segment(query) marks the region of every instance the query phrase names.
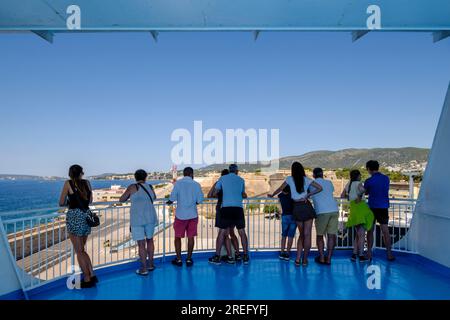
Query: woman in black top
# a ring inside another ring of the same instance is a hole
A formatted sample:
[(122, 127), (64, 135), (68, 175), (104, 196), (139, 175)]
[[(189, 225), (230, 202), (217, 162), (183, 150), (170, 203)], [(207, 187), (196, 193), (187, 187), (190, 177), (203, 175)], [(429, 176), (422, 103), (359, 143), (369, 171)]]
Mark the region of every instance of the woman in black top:
[(81, 283), (82, 288), (92, 287), (98, 281), (94, 273), (91, 260), (85, 249), (87, 238), (91, 231), (91, 229), (86, 220), (87, 211), (92, 200), (92, 190), (90, 184), (87, 180), (82, 179), (84, 173), (82, 167), (78, 165), (72, 165), (69, 170), (69, 174), (70, 180), (65, 181), (61, 194), (59, 204), (61, 206), (68, 206), (68, 210), (66, 216), (66, 225), (67, 231), (77, 257), (78, 263), (83, 273), (84, 279)]

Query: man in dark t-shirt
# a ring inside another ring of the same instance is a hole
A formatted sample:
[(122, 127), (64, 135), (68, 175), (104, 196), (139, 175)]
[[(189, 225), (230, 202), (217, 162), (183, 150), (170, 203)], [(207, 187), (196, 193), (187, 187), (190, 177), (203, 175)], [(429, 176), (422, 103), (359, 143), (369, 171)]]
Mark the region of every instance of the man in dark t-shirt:
[[(389, 200), (389, 194), (390, 182), (389, 177), (379, 172), (379, 164), (376, 160), (371, 160), (366, 163), (366, 168), (371, 177), (364, 182), (364, 186), (366, 193), (369, 197), (368, 204), (375, 217), (375, 221), (379, 223), (386, 249), (387, 257), (388, 261), (396, 260), (391, 251), (391, 239), (388, 226), (389, 218), (389, 209), (390, 205)], [(372, 259), (372, 250), (374, 239), (373, 233), (375, 228), (373, 228), (367, 232), (368, 252), (368, 258)]]

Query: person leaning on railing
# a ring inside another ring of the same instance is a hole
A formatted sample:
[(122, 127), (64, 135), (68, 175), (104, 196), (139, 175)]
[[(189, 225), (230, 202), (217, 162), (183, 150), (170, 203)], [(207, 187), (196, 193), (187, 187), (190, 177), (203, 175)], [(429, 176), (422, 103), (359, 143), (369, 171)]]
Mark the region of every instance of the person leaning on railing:
[[(323, 188), (322, 192), (312, 196), (314, 206), (317, 216), (315, 220), (316, 236), (316, 241), (319, 255), (315, 257), (315, 262), (326, 265), (331, 265), (331, 261), (337, 238), (339, 210), (334, 195), (334, 188), (333, 184), (330, 180), (324, 179), (323, 170), (322, 168), (314, 168), (313, 175), (315, 182)], [(327, 254), (325, 257), (325, 245), (324, 236), (327, 236)]]
[(364, 246), (366, 235), (366, 231), (368, 231), (372, 228), (374, 220), (374, 215), (365, 201), (364, 196), (365, 190), (362, 182), (361, 181), (361, 174), (359, 170), (352, 170), (350, 173), (350, 180), (344, 188), (341, 195), (342, 198), (346, 198), (350, 203), (350, 211), (348, 219), (346, 223), (346, 228), (355, 228), (356, 232), (354, 243), (353, 253), (351, 259), (354, 262), (358, 261), (361, 262), (366, 262), (370, 260), (364, 255)]
[(88, 236), (92, 231), (86, 220), (87, 211), (89, 210), (89, 206), (92, 201), (92, 188), (87, 180), (82, 179), (84, 174), (82, 166), (74, 165), (69, 168), (69, 180), (65, 181), (60, 197), (59, 206), (68, 206), (68, 210), (66, 214), (66, 223), (67, 231), (77, 257), (78, 262), (83, 274), (83, 280), (81, 283), (81, 288), (88, 288), (94, 286), (98, 281), (93, 269), (91, 260), (85, 249)]
[[(233, 264), (237, 261), (241, 260), (239, 249), (239, 244), (238, 240), (234, 231), (234, 227), (227, 230), (229, 235), (225, 237), (225, 247), (227, 255), (221, 257), (221, 260), (231, 264)], [(220, 229), (220, 211), (222, 206), (223, 198), (223, 191), (216, 192), (216, 187), (218, 180), (213, 185), (208, 193), (207, 198), (217, 198), (216, 208), (215, 227)], [(224, 168), (221, 172), (221, 176), (229, 174), (229, 170)], [(232, 245), (235, 252), (234, 258), (233, 260), (231, 249)]]
[(153, 237), (155, 229), (158, 223), (158, 219), (156, 211), (152, 202), (157, 198), (152, 186), (146, 183), (148, 173), (141, 169), (136, 171), (134, 175), (135, 177), (136, 183), (129, 186), (120, 198), (119, 202), (125, 202), (131, 199), (130, 216), (130, 227), (133, 240), (137, 241), (139, 250), (139, 255), (141, 263), (140, 269), (136, 270), (136, 274), (144, 276), (148, 275), (148, 271), (152, 271), (155, 269), (153, 261), (154, 253), (154, 244)]
[[(295, 218), (300, 235), (297, 244), (297, 256), (295, 262), (296, 267), (301, 265), (306, 266), (308, 265), (308, 258), (311, 247), (311, 235), (313, 220), (316, 216), (315, 210), (309, 200), (310, 197), (322, 191), (322, 187), (318, 184), (306, 176), (304, 168), (302, 164), (298, 162), (294, 162), (291, 167), (291, 176), (288, 176), (281, 186), (276, 189), (272, 194), (268, 194), (269, 197), (273, 197), (280, 193), (289, 184), (291, 192), (291, 197), (293, 201), (293, 217)], [(309, 190), (310, 185), (314, 187), (313, 190)]]
[(190, 167), (186, 167), (183, 171), (184, 177), (176, 182), (168, 200), (167, 204), (177, 203), (175, 214), (175, 220), (173, 225), (175, 234), (175, 245), (176, 257), (172, 260), (172, 264), (180, 267), (182, 266), (181, 253), (181, 239), (186, 236), (188, 239), (188, 251), (186, 259), (186, 266), (188, 267), (193, 266), (194, 261), (193, 261), (192, 256), (196, 235), (197, 237), (198, 218), (197, 205), (203, 202), (204, 196), (200, 184), (194, 180), (194, 170)]
[[(396, 257), (392, 254), (391, 245), (391, 239), (388, 225), (389, 221), (389, 209), (390, 205), (389, 200), (389, 195), (390, 181), (388, 176), (379, 172), (379, 161), (371, 160), (366, 163), (366, 168), (370, 176), (364, 183), (365, 193), (368, 197), (368, 204), (375, 217), (375, 221), (379, 223), (384, 242), (386, 248), (387, 260), (390, 261), (394, 261)], [(372, 260), (372, 250), (374, 242), (374, 237), (373, 233), (375, 228), (375, 223), (371, 230), (367, 233), (368, 251), (368, 258)]]
[[(245, 180), (238, 176), (239, 171), (237, 164), (230, 164), (229, 169), (230, 173), (221, 177), (215, 187), (215, 192), (216, 196), (221, 190), (223, 193), (223, 200), (218, 221), (219, 233), (216, 242), (216, 254), (207, 260), (213, 264), (221, 264), (220, 253), (225, 240), (228, 236), (230, 229), (236, 227), (240, 236), (243, 250), (242, 260), (244, 264), (249, 264), (248, 243), (248, 239), (245, 230), (245, 216), (243, 208), (243, 198), (247, 198), (247, 195), (245, 191)], [(232, 257), (228, 257), (228, 261), (232, 262)]]

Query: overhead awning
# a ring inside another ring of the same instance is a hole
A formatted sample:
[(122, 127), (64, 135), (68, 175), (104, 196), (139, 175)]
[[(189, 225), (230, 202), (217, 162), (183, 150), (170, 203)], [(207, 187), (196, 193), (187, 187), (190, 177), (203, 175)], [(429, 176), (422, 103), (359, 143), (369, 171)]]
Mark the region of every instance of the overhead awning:
[(321, 30), (354, 31), (367, 29), (368, 7), (375, 5), (381, 9), (381, 29), (395, 31), (433, 31), (450, 30), (450, 1), (446, 0), (273, 0), (19, 0), (1, 0), (0, 5), (0, 30), (26, 30), (67, 31), (68, 7), (75, 4), (81, 9), (81, 30), (89, 31), (98, 30), (155, 30), (159, 31), (170, 30), (224, 30), (228, 31), (237, 30)]

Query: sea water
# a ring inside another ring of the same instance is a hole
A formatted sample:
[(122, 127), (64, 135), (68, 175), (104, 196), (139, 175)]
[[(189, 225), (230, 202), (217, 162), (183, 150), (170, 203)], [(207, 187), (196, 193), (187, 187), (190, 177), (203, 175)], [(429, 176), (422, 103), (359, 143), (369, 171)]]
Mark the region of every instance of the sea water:
[[(55, 212), (55, 209), (58, 205), (60, 195), (64, 182), (63, 180), (0, 180), (0, 214), (8, 213), (8, 219), (15, 218), (27, 217)], [(135, 182), (132, 180), (91, 180), (90, 182), (93, 189), (109, 188), (113, 185), (118, 185), (126, 187)], [(30, 210), (36, 210), (36, 212), (14, 214), (12, 217), (9, 213), (19, 211), (27, 211)], [(165, 182), (160, 180), (149, 180), (147, 183), (154, 184)], [(17, 232), (24, 227), (16, 224)], [(50, 210), (39, 210), (39, 209), (53, 208)], [(14, 230), (7, 230), (8, 234)], [(9, 225), (6, 229), (10, 229)]]

